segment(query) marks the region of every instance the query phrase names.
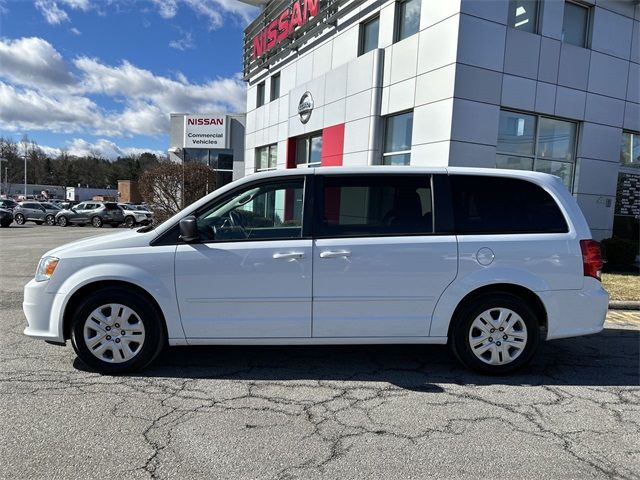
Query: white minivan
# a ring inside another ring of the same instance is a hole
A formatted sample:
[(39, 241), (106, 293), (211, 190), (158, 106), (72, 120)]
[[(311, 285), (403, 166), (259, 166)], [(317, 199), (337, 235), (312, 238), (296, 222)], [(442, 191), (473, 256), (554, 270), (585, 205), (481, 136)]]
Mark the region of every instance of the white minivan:
[(56, 344), (71, 342), (79, 358), (100, 372), (119, 374), (149, 365), (165, 345), (330, 344), (449, 344), (462, 364), (483, 373), (500, 374), (512, 371), (529, 361), (540, 341), (595, 333), (602, 330), (609, 299), (600, 282), (601, 253), (576, 202), (559, 178), (545, 174), (510, 170), (455, 168), (375, 167), (352, 168), (340, 167), (287, 170), (255, 174), (230, 184), (197, 201), (161, 225), (77, 241), (47, 252), (41, 259), (34, 279), (25, 286), (23, 307), (29, 324), (24, 334)]

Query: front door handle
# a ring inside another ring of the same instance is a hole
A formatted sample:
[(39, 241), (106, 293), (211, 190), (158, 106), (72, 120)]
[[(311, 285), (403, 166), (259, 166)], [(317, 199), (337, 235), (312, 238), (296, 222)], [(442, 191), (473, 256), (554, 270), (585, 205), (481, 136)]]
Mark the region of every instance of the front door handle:
[(302, 252), (278, 252), (273, 254), (273, 258), (276, 259), (301, 259), (305, 257), (305, 254)]
[(350, 257), (351, 253), (350, 251), (342, 250), (340, 251), (324, 251), (320, 253), (320, 258), (331, 258)]

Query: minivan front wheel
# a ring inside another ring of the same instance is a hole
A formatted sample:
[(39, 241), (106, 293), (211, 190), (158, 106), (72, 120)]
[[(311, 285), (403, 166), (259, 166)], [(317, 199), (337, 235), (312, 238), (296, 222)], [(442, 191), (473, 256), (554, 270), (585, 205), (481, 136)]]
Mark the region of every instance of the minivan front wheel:
[(457, 358), (466, 366), (481, 373), (498, 375), (512, 372), (525, 365), (531, 358), (537, 348), (539, 341), (539, 325), (535, 314), (529, 305), (518, 297), (508, 294), (493, 294), (477, 298), (462, 308), (454, 322), (452, 330), (451, 346)]
[(73, 316), (72, 333), (71, 338), (74, 349), (81, 360), (91, 367), (102, 373), (114, 374), (125, 373), (143, 368), (151, 362), (160, 352), (165, 342), (164, 329), (153, 305), (143, 297), (119, 288), (105, 288), (90, 296), (79, 305)]

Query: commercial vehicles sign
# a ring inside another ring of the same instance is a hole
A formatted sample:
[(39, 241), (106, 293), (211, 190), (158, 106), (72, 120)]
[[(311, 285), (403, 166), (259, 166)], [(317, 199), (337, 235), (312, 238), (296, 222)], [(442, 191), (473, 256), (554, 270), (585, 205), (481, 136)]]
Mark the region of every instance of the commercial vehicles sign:
[(184, 117), (184, 148), (209, 148), (213, 149), (218, 148), (228, 148), (227, 143), (227, 120), (225, 116), (199, 115), (188, 115)]

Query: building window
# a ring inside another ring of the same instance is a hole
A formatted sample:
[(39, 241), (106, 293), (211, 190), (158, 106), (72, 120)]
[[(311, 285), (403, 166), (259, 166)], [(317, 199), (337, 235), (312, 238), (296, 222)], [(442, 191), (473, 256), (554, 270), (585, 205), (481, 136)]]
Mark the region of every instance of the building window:
[(215, 172), (215, 185), (207, 186), (207, 193), (223, 186), (229, 183), (233, 180), (233, 150), (209, 149), (202, 149), (188, 148), (184, 150), (184, 162), (199, 162), (208, 166)]
[(270, 101), (272, 101), (280, 97), (280, 73), (276, 73), (278, 74), (274, 74), (271, 78), (270, 89)]
[(581, 47), (586, 47), (588, 42), (588, 37), (590, 10), (589, 7), (574, 2), (566, 1), (564, 8), (564, 14), (562, 36), (562, 41), (568, 43)]
[(256, 149), (255, 158), (255, 171), (258, 172), (262, 171), (275, 170), (277, 167), (277, 144), (274, 144), (265, 146)]
[(499, 131), (498, 135), (496, 167), (501, 168), (538, 171), (555, 175), (561, 178), (569, 190), (571, 190), (575, 160), (576, 138), (577, 127), (576, 123), (557, 119), (502, 110), (500, 114)]
[(362, 55), (370, 51), (378, 48), (379, 28), (379, 16), (362, 23), (360, 27), (360, 36), (359, 55)]
[(322, 141), (322, 135), (319, 133), (304, 137), (301, 137), (296, 140), (296, 168), (309, 167), (316, 167), (321, 165)]
[(620, 163), (622, 167), (631, 168), (640, 168), (640, 133), (636, 133), (627, 131), (623, 131), (622, 140), (620, 159)]
[(263, 81), (257, 85), (257, 90), (256, 107), (260, 107), (264, 105), (265, 103), (265, 82)]
[(413, 111), (400, 114), (386, 117), (384, 128), (384, 145), (382, 163), (384, 165), (410, 165), (413, 119)]
[(510, 0), (509, 4), (508, 25), (509, 27), (533, 33), (537, 33), (538, 7), (538, 0)]
[(397, 2), (396, 13), (396, 17), (397, 21), (396, 26), (396, 42), (404, 39), (418, 32), (420, 21), (421, 0), (402, 0)]

